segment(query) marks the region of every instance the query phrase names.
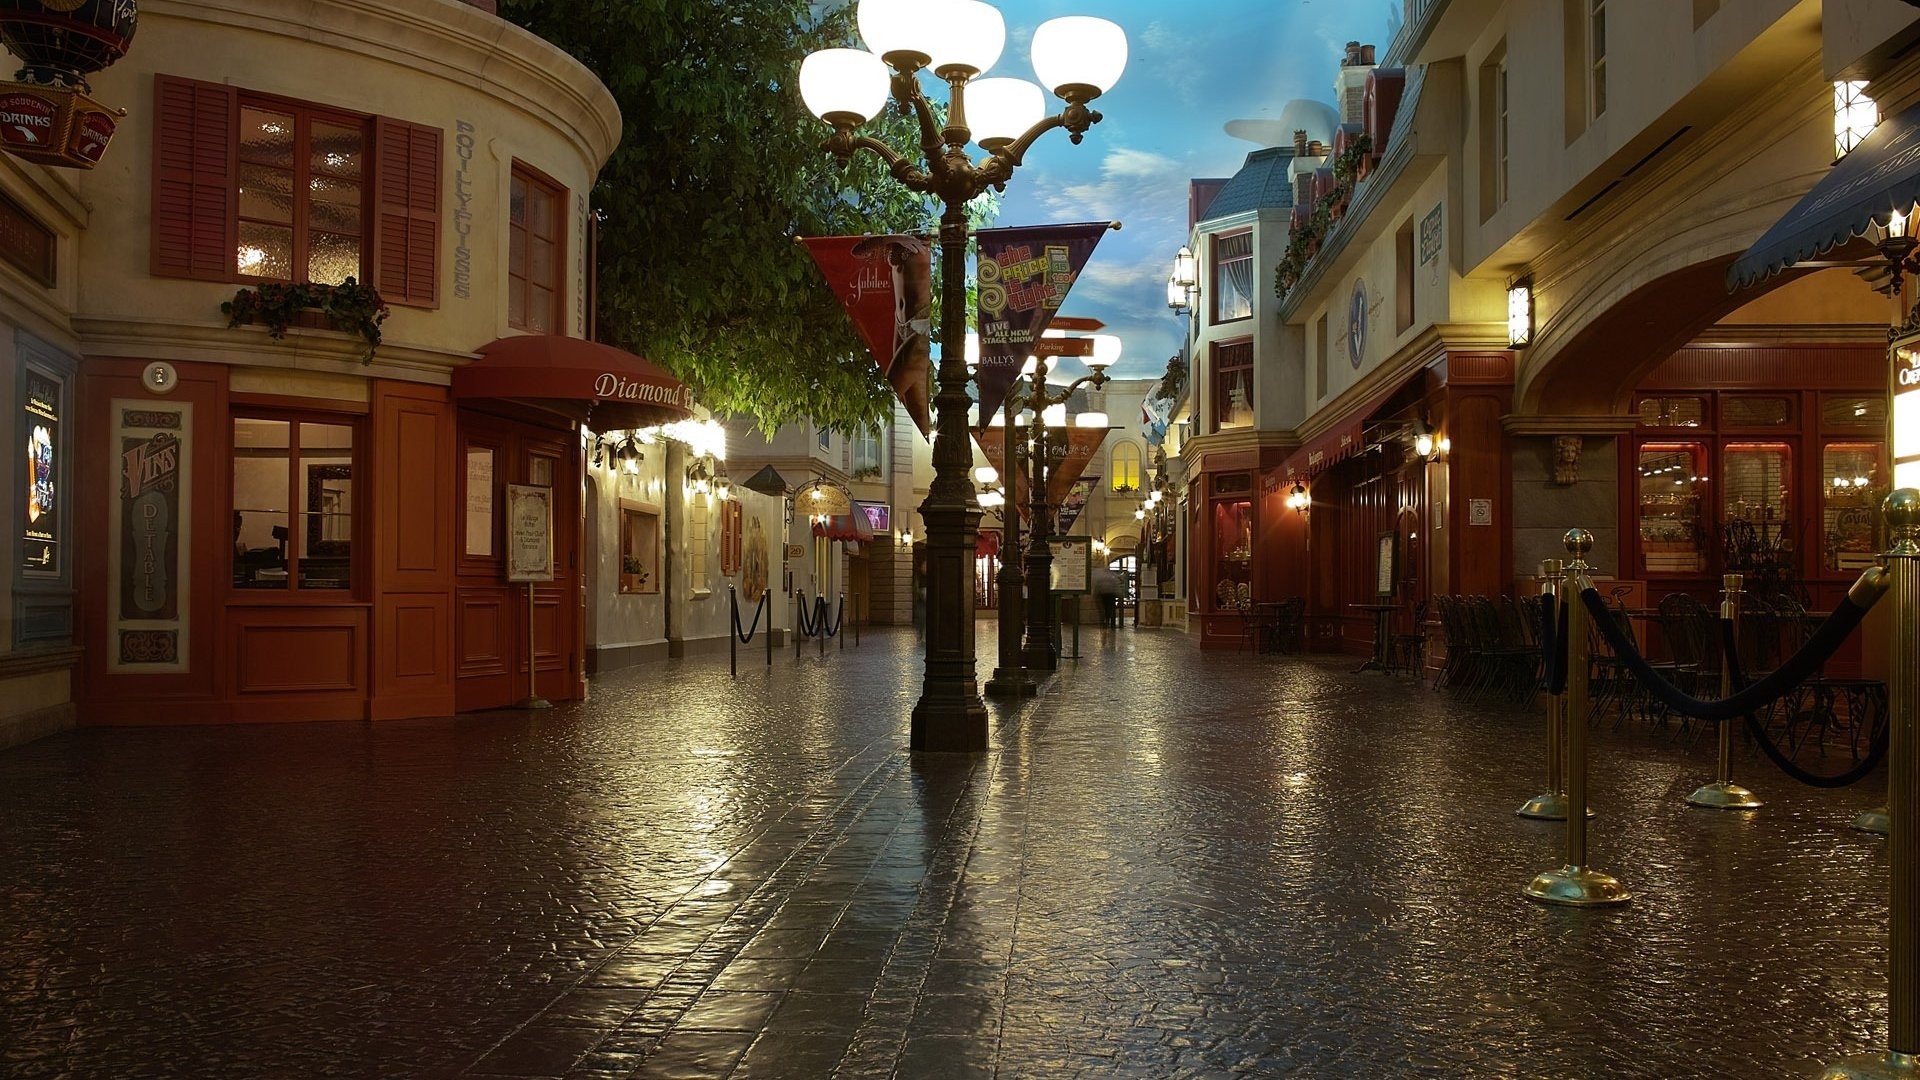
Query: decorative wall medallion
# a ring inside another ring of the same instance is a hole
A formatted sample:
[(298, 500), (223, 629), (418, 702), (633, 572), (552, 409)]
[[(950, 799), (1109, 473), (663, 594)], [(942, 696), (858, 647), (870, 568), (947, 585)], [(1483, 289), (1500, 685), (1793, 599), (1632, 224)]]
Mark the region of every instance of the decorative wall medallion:
[(1350, 297), (1348, 307), (1348, 326), (1347, 345), (1350, 364), (1355, 370), (1360, 367), (1364, 356), (1369, 306), (1364, 279), (1356, 279)]
[(177, 385), (177, 374), (172, 365), (163, 361), (156, 361), (146, 366), (142, 372), (141, 379), (143, 386), (151, 392), (157, 394), (166, 394), (172, 392)]

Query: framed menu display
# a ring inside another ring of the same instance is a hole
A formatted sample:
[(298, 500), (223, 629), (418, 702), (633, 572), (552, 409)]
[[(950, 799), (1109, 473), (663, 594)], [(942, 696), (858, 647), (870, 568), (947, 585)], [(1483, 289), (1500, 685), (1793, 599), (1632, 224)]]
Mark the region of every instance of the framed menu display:
[(1382, 531), (1377, 537), (1376, 594), (1384, 599), (1393, 596), (1395, 579), (1397, 571), (1396, 560), (1396, 535), (1391, 531)]
[(552, 542), (552, 488), (543, 486), (508, 484), (507, 489), (507, 581), (512, 582), (553, 581), (554, 577)]
[(1052, 551), (1051, 574), (1051, 591), (1064, 594), (1085, 594), (1090, 590), (1091, 567), (1091, 538), (1077, 537), (1050, 541)]

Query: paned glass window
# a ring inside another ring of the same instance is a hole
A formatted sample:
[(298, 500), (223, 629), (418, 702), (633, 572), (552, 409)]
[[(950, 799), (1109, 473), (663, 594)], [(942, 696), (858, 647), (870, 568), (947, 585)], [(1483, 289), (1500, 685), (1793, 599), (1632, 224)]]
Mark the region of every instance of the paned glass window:
[(1787, 425), (1794, 419), (1790, 400), (1782, 397), (1723, 396), (1721, 403), (1720, 426), (1724, 428), (1778, 427)]
[(264, 280), (339, 284), (349, 277), (364, 280), (366, 122), (290, 103), (241, 97), (237, 160), (238, 178), (238, 242), (235, 268), (239, 276)]
[(1702, 496), (1708, 491), (1707, 445), (1696, 442), (1645, 443), (1639, 449), (1637, 465), (1639, 536), (1644, 572), (1671, 573), (1698, 572), (1706, 568), (1707, 529), (1702, 517)]
[(1251, 231), (1214, 238), (1214, 299), (1213, 317), (1215, 322), (1225, 322), (1250, 317), (1252, 313), (1253, 281), (1253, 240)]
[(346, 590), (351, 589), (355, 494), (353, 425), (335, 419), (315, 420), (268, 416), (237, 416), (233, 422), (232, 486), (233, 524), (233, 588), (255, 590)]
[(1112, 451), (1110, 487), (1114, 492), (1127, 493), (1138, 491), (1141, 485), (1141, 454), (1138, 446), (1130, 440), (1118, 443)]
[(1588, 13), (1589, 18), (1588, 53), (1590, 115), (1596, 118), (1604, 113), (1607, 105), (1606, 59), (1607, 53), (1607, 43), (1606, 0), (1589, 0)]
[(508, 291), (508, 322), (511, 327), (534, 333), (557, 333), (561, 324), (563, 243), (565, 190), (516, 162), (512, 170), (509, 213)]
[(1638, 409), (1640, 425), (1644, 427), (1673, 428), (1697, 428), (1703, 425), (1705, 414), (1705, 399), (1693, 396), (1679, 397), (1651, 397), (1642, 399)]
[(1829, 570), (1857, 572), (1871, 565), (1880, 549), (1877, 539), (1880, 499), (1886, 494), (1884, 446), (1877, 442), (1831, 442), (1822, 447), (1821, 484), (1823, 565)]

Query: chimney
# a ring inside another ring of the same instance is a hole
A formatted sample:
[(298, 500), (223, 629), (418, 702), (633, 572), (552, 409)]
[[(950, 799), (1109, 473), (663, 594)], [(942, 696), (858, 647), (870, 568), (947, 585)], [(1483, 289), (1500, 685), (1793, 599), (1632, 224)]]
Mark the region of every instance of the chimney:
[(1313, 140), (1308, 145), (1308, 152), (1310, 156), (1317, 157), (1324, 157), (1327, 153), (1327, 149), (1324, 144), (1317, 140)]
[(1353, 66), (1359, 63), (1360, 45), (1359, 41), (1349, 41), (1345, 47), (1345, 58), (1342, 66)]
[(1293, 134), (1295, 157), (1307, 157), (1307, 132), (1303, 129), (1296, 129)]
[(1376, 54), (1374, 45), (1369, 44), (1360, 47), (1360, 64), (1364, 66), (1376, 65)]

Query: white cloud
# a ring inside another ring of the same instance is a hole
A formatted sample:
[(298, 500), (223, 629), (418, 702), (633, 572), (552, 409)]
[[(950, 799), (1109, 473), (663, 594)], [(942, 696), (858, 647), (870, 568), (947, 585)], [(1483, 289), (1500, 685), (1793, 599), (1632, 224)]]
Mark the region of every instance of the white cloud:
[(1147, 151), (1121, 147), (1111, 150), (1102, 161), (1097, 178), (1076, 182), (1059, 182), (1048, 176), (1035, 189), (1046, 209), (1072, 220), (1120, 219), (1129, 227), (1178, 226), (1183, 233), (1189, 166), (1170, 157)]

